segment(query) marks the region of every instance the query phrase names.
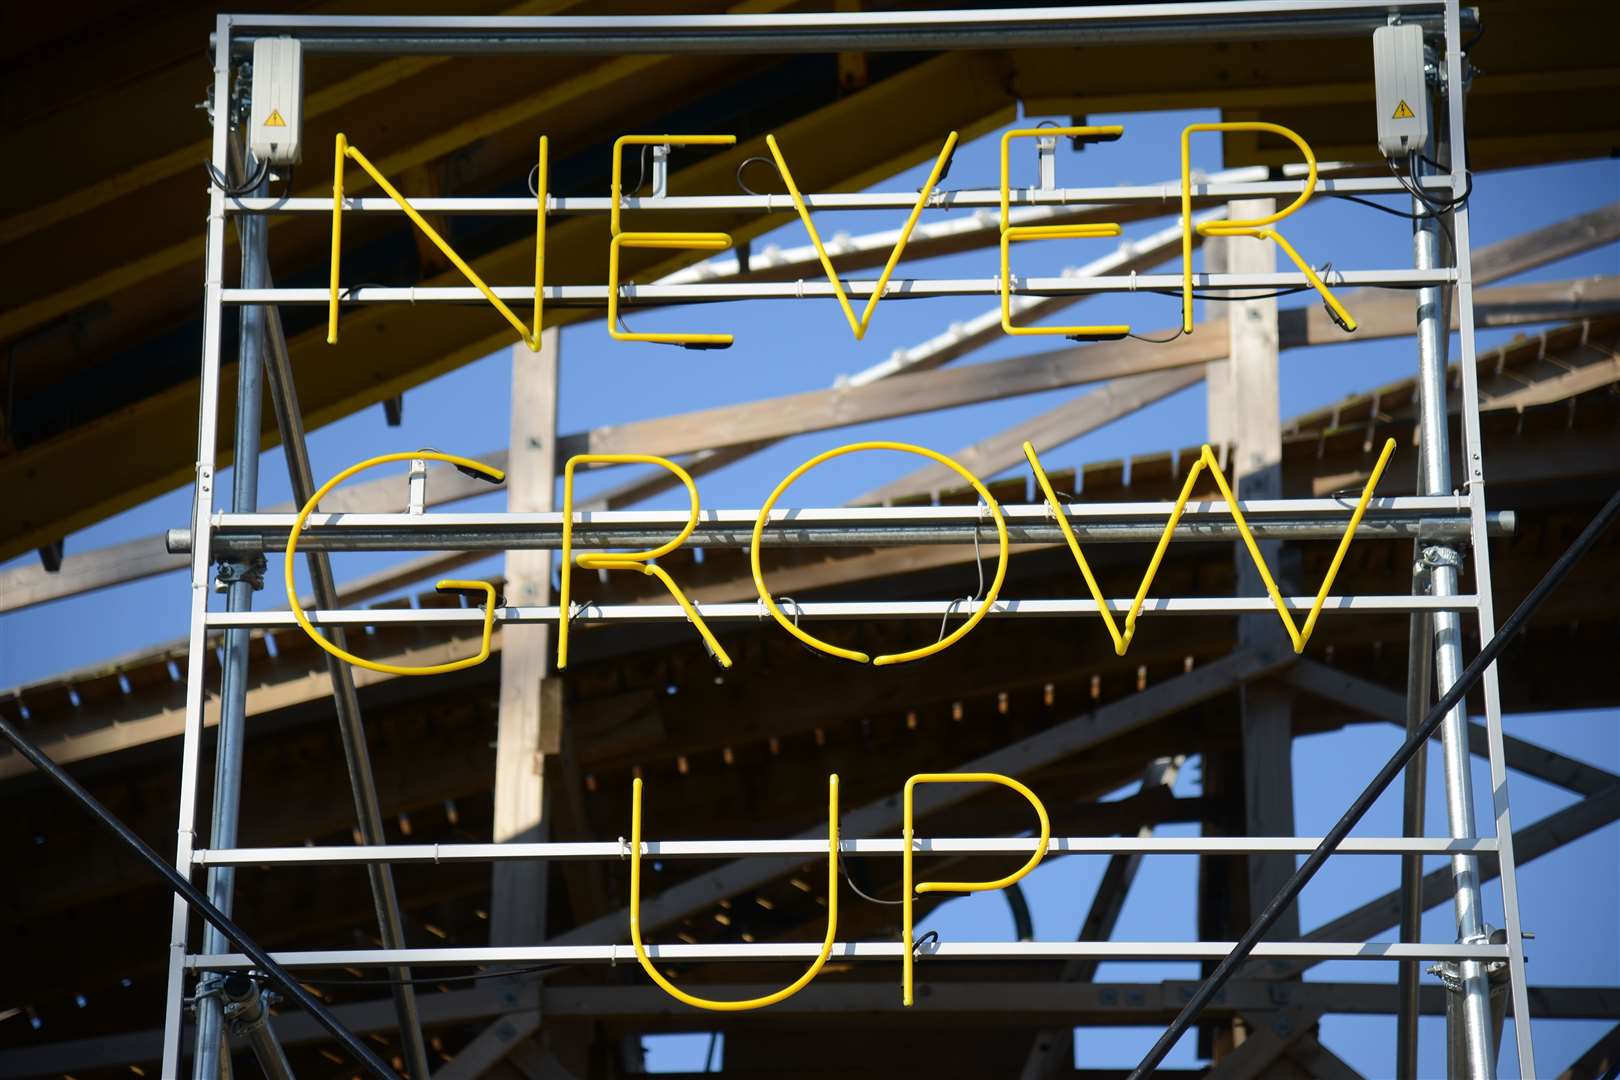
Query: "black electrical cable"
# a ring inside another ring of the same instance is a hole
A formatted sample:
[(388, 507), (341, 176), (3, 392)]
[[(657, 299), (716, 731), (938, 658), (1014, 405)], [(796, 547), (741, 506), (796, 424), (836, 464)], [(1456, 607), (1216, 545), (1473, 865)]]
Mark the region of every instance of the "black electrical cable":
[(902, 905), (905, 900), (899, 899), (890, 900), (876, 897), (866, 892), (856, 884), (848, 869), (843, 857), (842, 850), (838, 855), (839, 867), (845, 882), (854, 893), (861, 898), (875, 904), (890, 906)]
[(738, 166), (736, 172), (736, 182), (739, 188), (745, 193), (752, 196), (758, 196), (762, 194), (749, 187), (743, 180), (743, 175), (748, 165), (758, 162), (768, 164), (774, 164), (772, 159), (759, 156), (745, 158)]
[(275, 960), (190, 882), (3, 717), (0, 717), (0, 733), (28, 760), (168, 882), (169, 886), (263, 970), (289, 997), (310, 1013), (316, 1022), (331, 1035), (371, 1074), (385, 1080), (397, 1080), (397, 1075), (374, 1052), (332, 1014), (330, 1010), (300, 985), (298, 980)]
[(487, 979), (552, 973), (575, 966), (570, 964), (542, 964), (454, 975), (405, 979), (355, 978), (319, 978), (301, 977), (300, 982), (307, 985), (340, 987), (349, 986), (413, 986), (476, 981)]
[(1151, 1074), (1222, 988), (1335, 850), (1419, 749), (1425, 745), (1452, 709), (1462, 702), (1492, 664), (1524, 628), (1529, 619), (1620, 514), (1620, 490), (1616, 491), (1573, 543), (1554, 564), (1433, 707), (1281, 889), (1209, 977), (1204, 980), (1169, 1027), (1130, 1074), (1129, 1080), (1143, 1080)]
[(1126, 333), (1126, 337), (1146, 343), (1155, 344), (1169, 344), (1185, 334), (1185, 329), (1177, 328), (1174, 333), (1166, 337), (1156, 338), (1134, 333)]
[(260, 160), (253, 175), (239, 185), (232, 185), (217, 169), (211, 162), (205, 160), (203, 163), (212, 183), (230, 197), (237, 198), (249, 195), (256, 191), (269, 175), (269, 162)]

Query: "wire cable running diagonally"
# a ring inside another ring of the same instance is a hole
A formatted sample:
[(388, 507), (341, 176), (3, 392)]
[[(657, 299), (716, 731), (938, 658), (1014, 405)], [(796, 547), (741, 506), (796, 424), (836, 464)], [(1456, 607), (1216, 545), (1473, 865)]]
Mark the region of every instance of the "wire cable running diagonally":
[(1418, 750), (1428, 742), (1448, 714), (1465, 698), (1493, 663), (1523, 629), (1530, 618), (1620, 514), (1620, 491), (1616, 491), (1563, 555), (1554, 564), (1443, 695), (1291, 877), (1209, 977), (1198, 988), (1169, 1027), (1130, 1074), (1129, 1080), (1144, 1080), (1153, 1073), (1183, 1034), (1187, 1031), (1303, 889)]
[(209, 899), (1, 715), (0, 734), (4, 736), (19, 752), (149, 866), (159, 873), (173, 890), (240, 949), (294, 1001), (343, 1046), (372, 1076), (393, 1080), (398, 1076), (381, 1059), (287, 971)]

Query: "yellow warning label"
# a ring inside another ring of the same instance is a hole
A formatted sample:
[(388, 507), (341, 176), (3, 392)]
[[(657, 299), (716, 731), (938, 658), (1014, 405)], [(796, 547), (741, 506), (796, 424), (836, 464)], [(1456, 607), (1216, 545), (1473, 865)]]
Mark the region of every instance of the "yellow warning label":
[[(1413, 119), (1415, 114), (1405, 101), (1401, 98), (1393, 114), (1392, 119)], [(278, 118), (276, 113), (272, 116)]]
[[(286, 122), (278, 110), (273, 109), (272, 111), (263, 123), (263, 126), (270, 127), (287, 127)], [(1402, 112), (1398, 110), (1396, 116), (1410, 116), (1411, 114), (1409, 110)], [(1406, 110), (1405, 103), (1402, 101), (1401, 109)]]

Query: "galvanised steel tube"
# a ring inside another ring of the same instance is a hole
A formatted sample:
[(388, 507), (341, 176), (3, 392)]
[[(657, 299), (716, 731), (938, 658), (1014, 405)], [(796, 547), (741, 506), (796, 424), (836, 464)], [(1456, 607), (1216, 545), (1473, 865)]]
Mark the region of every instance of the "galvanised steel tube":
[[(1449, 329), (1446, 288), (1420, 289), (1417, 299), (1417, 339), (1419, 351), (1420, 442), (1424, 449), (1418, 495), (1448, 494), (1452, 486), (1447, 399)], [(1449, 834), (1455, 837), (1475, 836), (1477, 827), (1471, 769), (1466, 698), (1452, 708), (1440, 726)], [(1468, 1050), (1464, 1075), (1472, 1080), (1493, 1080), (1496, 1074), (1489, 980), (1484, 964), (1463, 960), (1458, 967), (1464, 995), (1464, 1042)], [(1458, 941), (1468, 943), (1484, 941), (1487, 934), (1477, 858), (1466, 855), (1452, 856)], [(1456, 612), (1434, 613), (1435, 684), (1442, 692), (1454, 686), (1462, 672), (1462, 620)], [(1421, 271), (1443, 267), (1441, 219), (1419, 200), (1412, 198), (1414, 266)], [(1431, 565), (1431, 593), (1439, 598), (1458, 595), (1461, 554), (1455, 547), (1435, 545), (1426, 548), (1422, 558)], [(1427, 149), (1432, 156), (1437, 144), (1432, 136)]]
[(234, 1009), (230, 1018), (232, 1033), (247, 1040), (261, 1069), (268, 1080), (294, 1080), (294, 1074), (269, 1022), (269, 1013), (264, 998), (264, 992), (256, 980), (242, 972), (234, 972), (223, 978), (223, 1000)]
[[(1432, 698), (1433, 646), (1432, 622), (1427, 612), (1416, 612), (1410, 617), (1406, 730), (1408, 738), (1421, 722)], [(1396, 1080), (1417, 1080), (1419, 997), (1421, 974), (1419, 962), (1402, 962), (1398, 968)], [(1406, 855), (1401, 860), (1399, 941), (1411, 942), (1421, 941), (1423, 862), (1421, 856)], [(1423, 836), (1426, 799), (1427, 746), (1418, 749), (1406, 769), (1404, 778), (1402, 834), (1409, 837)], [(1421, 562), (1421, 542), (1414, 545), (1413, 594), (1429, 593), (1429, 569)]]
[[(313, 527), (300, 534), (299, 549), (314, 551), (472, 550), (554, 549), (560, 547), (560, 527), (432, 527), (429, 519), (419, 528), (359, 527)], [(953, 545), (996, 542), (994, 526), (952, 522), (934, 524), (771, 527), (761, 537), (765, 547), (874, 547), (920, 545)], [(1414, 517), (1400, 519), (1365, 518), (1354, 533), (1358, 540), (1422, 539), (1426, 541), (1464, 540), (1470, 527), (1466, 516)], [(574, 528), (571, 542), (575, 548), (596, 549), (646, 547), (665, 542), (675, 530), (666, 526), (581, 526)], [(1337, 540), (1343, 535), (1344, 523), (1321, 519), (1269, 519), (1249, 523), (1256, 539)], [(1163, 523), (1074, 522), (1072, 531), (1084, 543), (1153, 543), (1163, 535)], [(215, 555), (280, 551), (286, 547), (286, 530), (215, 531), (213, 545)], [(1182, 521), (1173, 534), (1175, 541), (1232, 541), (1240, 536), (1233, 521)], [(751, 544), (748, 528), (699, 526), (688, 539), (688, 547), (745, 548)], [(1063, 544), (1064, 536), (1057, 525), (1008, 523), (1010, 544)], [(1512, 511), (1491, 514), (1491, 535), (1511, 535), (1516, 523)], [(189, 539), (184, 530), (172, 530), (168, 540), (170, 552), (189, 552)]]
[[(234, 846), (238, 832), (251, 631), (232, 629), (225, 634), (210, 836), (213, 846)], [(252, 512), (257, 509), (262, 398), (262, 352), (264, 308), (243, 307), (240, 311), (239, 355), (231, 505), (234, 512)], [(214, 1080), (221, 1075), (223, 1044), (222, 1003), (215, 980), (207, 977), (199, 983), (193, 1076), (200, 1080)], [(238, 221), (243, 287), (263, 287), (264, 248), (267, 241), (267, 222), (258, 218)], [(220, 565), (231, 569), (227, 587), (227, 611), (240, 612), (252, 610), (255, 571), (246, 558)], [(234, 868), (219, 867), (208, 870), (206, 889), (210, 901), (229, 916), (233, 908)], [(202, 952), (224, 953), (228, 942), (217, 927), (205, 925)], [(233, 103), (219, 103), (218, 109), (228, 113)], [(259, 194), (268, 188), (268, 180), (259, 185)]]

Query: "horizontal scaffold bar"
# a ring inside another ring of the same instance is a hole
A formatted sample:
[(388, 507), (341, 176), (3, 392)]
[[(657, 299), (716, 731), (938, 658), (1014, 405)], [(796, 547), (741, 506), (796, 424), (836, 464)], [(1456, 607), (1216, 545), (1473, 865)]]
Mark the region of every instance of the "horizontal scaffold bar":
[[(937, 619), (971, 616), (983, 604), (970, 600), (841, 602), (795, 602), (785, 597), (777, 600), (789, 616), (805, 620)], [(315, 626), (448, 625), (482, 626), (484, 613), (478, 608), (446, 609), (377, 608), (357, 610), (308, 610), (304, 614)], [(1395, 595), (1328, 596), (1323, 604), (1322, 614), (1378, 614), (1475, 610), (1476, 595), (1438, 596), (1399, 594)], [(1273, 613), (1277, 608), (1268, 596), (1147, 598), (1141, 609), (1143, 614), (1192, 615)], [(679, 604), (598, 605), (586, 601), (575, 605), (569, 622), (685, 622), (689, 617)], [(1097, 614), (1100, 608), (1094, 599), (999, 599), (989, 606), (987, 618), (1054, 618)], [(205, 621), (210, 628), (280, 628), (298, 625), (291, 611), (256, 610), (244, 612), (209, 612)], [(704, 619), (716, 622), (752, 622), (768, 617), (762, 604), (755, 602), (702, 603), (692, 602)], [(493, 623), (556, 623), (560, 615), (558, 606), (497, 606)], [(1316, 597), (1283, 597), (1284, 605), (1292, 612), (1310, 612)], [(1128, 599), (1107, 600), (1111, 612), (1127, 614), (1134, 602)]]
[[(627, 840), (596, 842), (420, 844), (352, 846), (311, 846), (198, 850), (194, 854), (194, 864), (206, 866), (352, 865), (547, 860), (568, 861), (628, 859)], [(1104, 837), (1052, 837), (1045, 855), (1175, 854), (1309, 854), (1321, 841), (1315, 837)], [(823, 839), (782, 840), (643, 841), (643, 857), (666, 859), (704, 859), (758, 856), (825, 857), (829, 846)], [(1397, 855), (1495, 854), (1499, 849), (1495, 838), (1393, 837), (1349, 838), (1335, 849), (1338, 854)], [(916, 839), (912, 850), (932, 855), (1029, 854), (1038, 848), (1034, 837)], [(893, 856), (904, 852), (901, 838), (845, 839), (839, 840), (839, 853), (848, 856)]]
[[(561, 513), (310, 514), (298, 546), (313, 550), (480, 550), (553, 549), (561, 547)], [(833, 547), (996, 542), (995, 525), (978, 506), (951, 506), (773, 509), (761, 541), (765, 547)], [(1471, 535), (1470, 519), (1453, 497), (1374, 499), (1354, 535), (1359, 539), (1467, 540)], [(1252, 501), (1239, 505), (1255, 538), (1288, 540), (1340, 539), (1351, 507), (1338, 499)], [(582, 549), (658, 546), (685, 526), (688, 514), (677, 512), (615, 511), (576, 513), (570, 543)], [(1065, 512), (1075, 536), (1084, 542), (1157, 542), (1174, 504), (1149, 504), (1073, 504)], [(215, 514), (212, 541), (215, 556), (284, 550), (293, 514)], [(710, 510), (702, 511), (687, 546), (719, 548), (749, 548), (757, 510)], [(1224, 501), (1189, 503), (1172, 537), (1178, 541), (1229, 541), (1239, 537), (1235, 522)], [(1045, 505), (1001, 506), (1010, 544), (1062, 544), (1062, 530)], [(1512, 535), (1517, 520), (1511, 511), (1487, 514), (1487, 533), (1492, 536)], [(170, 553), (190, 552), (190, 530), (173, 528), (165, 537)]]
[[(408, 966), (466, 966), (512, 964), (636, 963), (631, 945), (469, 947), (295, 951), (272, 953), (274, 959), (286, 968)], [(1092, 959), (1108, 961), (1221, 960), (1233, 949), (1232, 942), (944, 942), (919, 943), (918, 956), (967, 960), (1047, 960)], [(1362, 942), (1266, 942), (1255, 947), (1251, 954), (1255, 959), (1326, 960), (1391, 960), (1491, 961), (1507, 959), (1506, 945), (1479, 944)], [(815, 943), (648, 945), (646, 950), (652, 960), (664, 962), (808, 960), (818, 956), (821, 946)], [(904, 955), (901, 942), (835, 942), (830, 955), (834, 959), (898, 960)], [(188, 955), (187, 966), (195, 970), (234, 970), (253, 966), (244, 954)]]
[[(838, 295), (832, 282), (820, 278), (780, 282), (653, 284), (621, 284), (620, 300), (658, 304), (724, 302), (750, 300), (834, 299)], [(1010, 293), (1028, 296), (1065, 296), (1156, 291), (1180, 293), (1184, 280), (1182, 274), (1134, 274), (1087, 277), (1015, 277)], [(488, 298), (474, 286), (356, 286), (342, 289), (341, 300), (351, 303), (484, 303)], [(1411, 289), (1455, 283), (1455, 269), (1402, 269), (1334, 270), (1323, 276), (1329, 286), (1381, 287)], [(1001, 295), (998, 277), (955, 279), (890, 279), (882, 295), (889, 300)], [(1195, 289), (1307, 289), (1313, 286), (1303, 273), (1295, 272), (1237, 274), (1196, 272), (1192, 276)], [(229, 304), (327, 305), (331, 295), (328, 288), (226, 288), (221, 298)], [(542, 291), (546, 304), (605, 306), (610, 292), (607, 285), (546, 285)], [(534, 285), (491, 286), (492, 293), (503, 301), (533, 304)], [(841, 284), (847, 298), (870, 298), (878, 282), (851, 280)]]
[[(1008, 199), (1012, 207), (1088, 206), (1140, 202), (1180, 203), (1180, 183), (1056, 188), (1013, 188)], [(622, 197), (623, 210), (779, 213), (796, 209), (788, 194), (756, 194)], [(426, 196), (410, 198), (411, 205), (421, 213), (452, 215), (533, 215), (537, 209), (536, 196)], [(898, 192), (804, 194), (803, 204), (811, 211), (908, 211), (916, 204), (916, 193)], [(1222, 183), (1194, 183), (1191, 189), (1194, 200), (1225, 200), (1298, 195), (1304, 187), (1303, 179)], [(247, 197), (228, 202), (229, 212), (332, 215), (333, 205), (330, 197)], [(1394, 178), (1320, 178), (1313, 189), (1317, 194), (1406, 195), (1410, 189)], [(999, 210), (1000, 190), (991, 188), (937, 191), (927, 202), (929, 210)], [(548, 195), (547, 212), (554, 215), (610, 213), (613, 203), (611, 197)], [(400, 204), (385, 196), (343, 198), (344, 213), (403, 214)], [(1450, 177), (1428, 176), (1420, 183), (1441, 193), (1451, 189)], [(828, 247), (836, 255), (836, 243)]]
[[(228, 15), (233, 51), (246, 51), (261, 37), (293, 36), (311, 53), (412, 55), (572, 54), (576, 55), (760, 53), (998, 49), (1199, 40), (1290, 40), (1365, 35), (1386, 24), (1393, 13), (1434, 33), (1442, 32), (1444, 4), (1438, 0), (1228, 0), (1224, 2), (1144, 4), (979, 10), (922, 10), (704, 15), (656, 14), (614, 16)], [(1477, 13), (1469, 7), (1461, 12), (1462, 32), (1471, 34), (1479, 25)]]

